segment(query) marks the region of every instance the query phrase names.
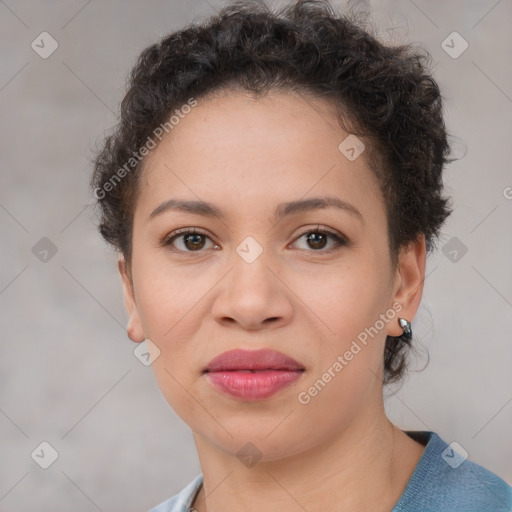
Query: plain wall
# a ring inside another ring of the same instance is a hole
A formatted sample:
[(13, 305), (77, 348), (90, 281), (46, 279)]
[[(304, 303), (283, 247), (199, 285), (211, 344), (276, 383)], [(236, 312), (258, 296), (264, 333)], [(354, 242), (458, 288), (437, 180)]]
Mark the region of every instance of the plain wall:
[[(90, 161), (106, 130), (115, 123), (127, 75), (141, 49), (199, 17), (205, 18), (223, 5), (216, 1), (19, 1), (0, 2), (0, 126), (0, 238), (1, 242), (0, 279), (1, 344), (0, 369), (0, 510), (12, 512), (115, 511), (133, 512), (146, 510), (177, 492), (201, 472), (191, 432), (162, 397), (149, 367), (144, 366), (133, 356), (134, 344), (127, 338), (125, 314), (115, 256), (97, 233), (88, 182), (92, 167)], [(457, 160), (446, 168), (445, 183), (456, 209), (444, 227), (438, 250), (428, 261), (423, 303), (412, 327), (418, 341), (429, 352), (430, 362), (423, 372), (411, 372), (400, 390), (385, 400), (389, 417), (405, 430), (435, 430), (449, 443), (456, 440), (474, 459), (512, 484), (512, 379), (511, 362), (512, 300), (512, 182), (511, 161), (512, 71), (510, 62), (512, 3), (483, 0), (441, 2), (377, 0), (370, 5), (384, 41), (418, 43), (432, 54), (434, 74), (443, 92), (447, 125)], [(30, 455), (45, 440), (58, 451), (58, 459), (47, 469), (40, 468)], [(455, 30), (468, 42), (468, 49), (456, 59), (447, 54), (440, 44)], [(44, 60), (30, 46), (44, 30), (58, 42), (58, 50)], [(45, 249), (50, 250), (47, 263), (39, 259)], [(425, 363), (425, 355), (413, 366), (419, 370)], [(41, 238), (47, 237), (58, 251), (51, 257), (51, 244)]]

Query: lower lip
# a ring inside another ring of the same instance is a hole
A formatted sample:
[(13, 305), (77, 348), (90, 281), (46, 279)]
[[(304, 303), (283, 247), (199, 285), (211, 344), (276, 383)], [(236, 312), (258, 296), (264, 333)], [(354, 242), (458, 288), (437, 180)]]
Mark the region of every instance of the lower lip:
[(302, 375), (303, 371), (268, 370), (255, 372), (229, 371), (210, 372), (206, 373), (207, 378), (217, 389), (237, 398), (242, 398), (246, 400), (261, 400), (269, 397), (281, 389), (292, 383)]

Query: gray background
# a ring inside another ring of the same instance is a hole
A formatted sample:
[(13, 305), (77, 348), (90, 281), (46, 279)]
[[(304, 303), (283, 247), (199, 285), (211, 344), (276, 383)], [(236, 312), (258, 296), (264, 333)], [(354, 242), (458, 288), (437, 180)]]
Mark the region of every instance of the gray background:
[[(200, 472), (191, 432), (163, 400), (151, 372), (133, 356), (134, 345), (125, 334), (126, 318), (114, 253), (106, 248), (94, 226), (93, 199), (89, 192), (90, 160), (106, 129), (114, 125), (127, 74), (141, 50), (159, 38), (193, 20), (213, 13), (222, 4), (213, 0), (175, 1), (0, 1), (1, 64), (0, 77), (1, 138), (0, 234), (1, 246), (0, 285), (1, 336), (0, 377), (0, 511), (144, 511), (175, 493)], [(512, 327), (512, 207), (511, 138), (512, 92), (510, 59), (512, 2), (483, 0), (464, 1), (380, 0), (371, 2), (374, 19), (384, 41), (420, 43), (432, 54), (435, 74), (445, 97), (446, 120), (458, 161), (447, 167), (445, 183), (457, 209), (444, 228), (438, 252), (429, 259), (423, 304), (412, 326), (423, 347), (429, 351), (430, 363), (423, 372), (412, 372), (402, 387), (385, 402), (391, 419), (404, 429), (437, 431), (447, 442), (457, 441), (471, 457), (512, 484), (512, 384), (510, 334)], [(42, 441), (50, 442), (60, 457), (47, 469), (40, 468), (30, 455)], [(48, 59), (42, 59), (30, 46), (42, 31), (48, 31), (60, 46)], [(459, 58), (449, 56), (440, 44), (455, 30), (470, 44)], [(45, 263), (33, 248), (45, 236), (58, 248)], [(414, 367), (419, 370), (425, 365), (427, 355), (420, 353)]]

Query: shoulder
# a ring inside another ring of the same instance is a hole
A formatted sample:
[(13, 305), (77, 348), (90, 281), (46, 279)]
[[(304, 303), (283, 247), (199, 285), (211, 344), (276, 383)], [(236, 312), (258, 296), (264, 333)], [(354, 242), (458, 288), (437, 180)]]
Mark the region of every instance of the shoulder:
[(203, 482), (203, 477), (201, 473), (185, 487), (181, 491), (150, 510), (149, 512), (191, 512), (191, 506)]
[(449, 445), (434, 432), (406, 432), (412, 437), (418, 440), (425, 439), (427, 443), (423, 454), (414, 471), (399, 501), (391, 512), (401, 512), (412, 510), (419, 510), (426, 512), (443, 510), (445, 512), (510, 512), (512, 508), (512, 488), (503, 480), (495, 474), (478, 464), (467, 459), (467, 454), (461, 446), (454, 442)]

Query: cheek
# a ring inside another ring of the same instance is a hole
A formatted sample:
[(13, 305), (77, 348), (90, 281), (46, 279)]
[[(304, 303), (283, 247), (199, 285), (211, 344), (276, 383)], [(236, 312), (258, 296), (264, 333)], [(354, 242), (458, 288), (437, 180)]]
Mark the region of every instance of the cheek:
[[(311, 354), (315, 353), (313, 370), (300, 389), (301, 395), (297, 397), (298, 408), (303, 419), (302, 427), (314, 440), (317, 427), (317, 418), (322, 417), (324, 433), (330, 431), (334, 436), (363, 406), (367, 406), (371, 396), (379, 396), (373, 391), (381, 389), (382, 383), (380, 375), (383, 364), (383, 350), (386, 333), (385, 325), (379, 318), (386, 310), (387, 290), (384, 281), (361, 266), (361, 273), (354, 271), (337, 279), (333, 279), (318, 288), (308, 305), (323, 320), (316, 325), (327, 325), (321, 330), (324, 334), (311, 341), (309, 350)], [(366, 275), (365, 280), (360, 279), (362, 274)]]
[(384, 269), (372, 259), (358, 256), (343, 264), (329, 270), (320, 275), (311, 273), (294, 282), (293, 289), (302, 300), (305, 305), (311, 322), (315, 321), (322, 329), (318, 336), (331, 340), (339, 340), (333, 345), (337, 350), (348, 344), (361, 332), (373, 325), (388, 305), (390, 291), (387, 276)]
[[(205, 358), (200, 350), (205, 348), (192, 342), (208, 312), (208, 290), (212, 288), (214, 281), (208, 275), (186, 272), (170, 265), (164, 260), (141, 252), (133, 255), (134, 267), (137, 271), (135, 277), (135, 291), (138, 312), (145, 336), (158, 346), (160, 354), (152, 365), (153, 372), (165, 398), (180, 416), (187, 416), (194, 407), (194, 403), (189, 394), (201, 372), (200, 363)], [(208, 344), (208, 339), (201, 339), (204, 344)]]
[(193, 274), (176, 265), (170, 265), (163, 252), (159, 251), (155, 254), (151, 249), (146, 251), (140, 250), (138, 254), (134, 254), (134, 267), (137, 271), (136, 276), (135, 291), (138, 310), (143, 327), (146, 336), (156, 342), (160, 348), (164, 349), (166, 345), (175, 343), (177, 335), (190, 320), (191, 315), (195, 315), (194, 304), (201, 304), (201, 298), (205, 296), (208, 290), (208, 276)]
[[(303, 282), (298, 293), (308, 297), (306, 312), (310, 320), (317, 325), (318, 330), (314, 339), (302, 341), (309, 345), (308, 350), (313, 355), (314, 369), (303, 389), (311, 399), (312, 418), (319, 414), (325, 414), (330, 402), (344, 404), (338, 409), (334, 408), (328, 411), (326, 415), (341, 416), (358, 405), (364, 394), (378, 382), (383, 360), (383, 349), (386, 336), (386, 322), (381, 320), (381, 315), (387, 311), (389, 296), (389, 287), (387, 283), (387, 276), (375, 261), (359, 257), (357, 263), (320, 279), (316, 278)], [(308, 386), (314, 386), (310, 394), (307, 390)], [(307, 329), (303, 332), (312, 333), (312, 329)], [(308, 286), (314, 281), (316, 286)]]

